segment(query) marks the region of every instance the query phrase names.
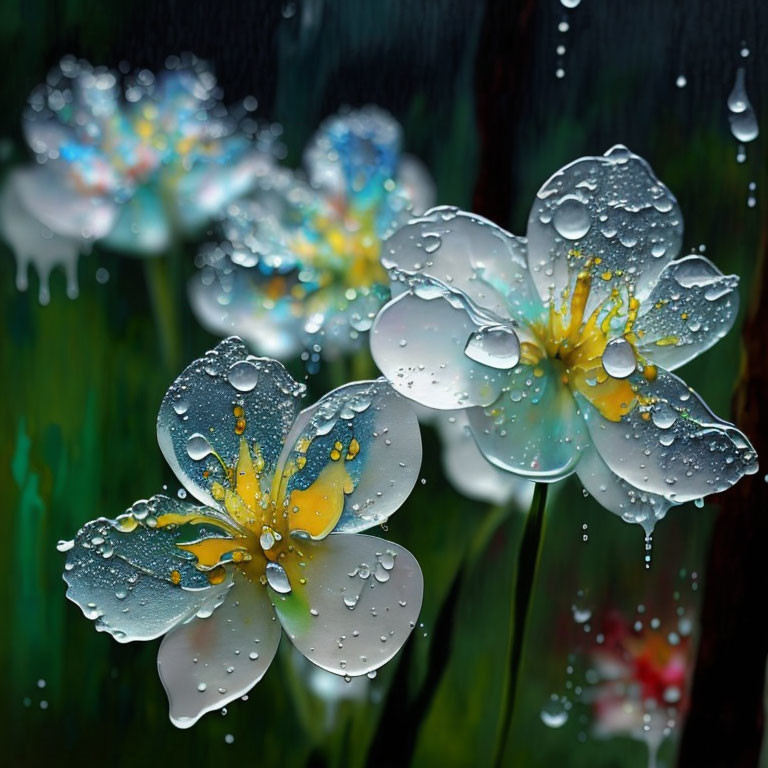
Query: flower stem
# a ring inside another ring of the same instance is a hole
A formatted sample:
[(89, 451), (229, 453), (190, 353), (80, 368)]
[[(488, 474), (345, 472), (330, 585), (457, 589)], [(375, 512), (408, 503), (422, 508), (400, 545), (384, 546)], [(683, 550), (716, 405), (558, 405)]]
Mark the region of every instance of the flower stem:
[(530, 510), (525, 523), (518, 559), (517, 577), (515, 585), (513, 631), (508, 662), (507, 692), (503, 705), (503, 715), (499, 743), (495, 763), (498, 768), (502, 765), (515, 706), (519, 679), (525, 633), (537, 568), (539, 562), (543, 537), (543, 527), (548, 485), (537, 482)]
[(180, 353), (180, 339), (176, 295), (170, 274), (168, 258), (164, 257), (156, 257), (144, 259), (144, 270), (152, 308), (158, 330), (162, 358), (169, 370), (174, 371), (178, 368), (178, 360)]

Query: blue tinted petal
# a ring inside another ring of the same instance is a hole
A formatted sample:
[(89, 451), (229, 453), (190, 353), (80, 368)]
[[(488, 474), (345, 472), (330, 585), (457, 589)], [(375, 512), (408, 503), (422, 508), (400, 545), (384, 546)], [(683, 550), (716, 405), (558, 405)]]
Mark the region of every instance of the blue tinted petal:
[[(421, 440), (417, 418), (408, 402), (396, 393), (384, 379), (346, 385), (335, 390), (301, 413), (289, 435), (281, 461), (281, 471), (284, 475), (282, 495), (288, 496), (289, 524), (292, 529), (306, 530), (315, 538), (321, 538), (332, 530), (349, 533), (364, 530), (384, 522), (401, 506), (415, 485), (421, 466)], [(313, 503), (318, 509), (309, 509)]]
[(559, 296), (583, 268), (588, 257), (601, 274), (612, 275), (608, 280), (594, 280), (585, 311), (586, 317), (617, 286), (632, 285), (638, 299), (646, 296), (667, 263), (678, 254), (682, 240), (683, 224), (681, 212), (674, 196), (656, 177), (648, 163), (619, 144), (599, 157), (584, 157), (573, 162), (556, 172), (539, 190), (528, 220), (528, 262), (530, 271), (542, 299), (547, 302), (551, 295)]
[(223, 537), (228, 535), (217, 512), (163, 496), (156, 496), (146, 501), (140, 501), (115, 520), (101, 518), (87, 523), (78, 533), (67, 554), (64, 578), (68, 585), (67, 597), (79, 606), (86, 617), (95, 621), (97, 630), (107, 632), (120, 642), (153, 639), (196, 614), (207, 615), (221, 603), (232, 584), (231, 576), (224, 574), (221, 581), (212, 586), (206, 573), (195, 567), (195, 557), (177, 545), (209, 536)]
[(164, 204), (159, 194), (151, 187), (141, 187), (133, 197), (119, 207), (116, 222), (111, 231), (101, 241), (111, 248), (135, 255), (152, 255), (157, 254), (168, 248), (171, 241), (171, 231)]
[(214, 481), (227, 485), (223, 467), (234, 467), (239, 456), (241, 440), (245, 440), (253, 455), (259, 454), (264, 463), (259, 472), (262, 490), (267, 491), (285, 439), (297, 414), (304, 387), (296, 383), (278, 361), (251, 356), (241, 339), (233, 337), (223, 341), (201, 358), (191, 363), (169, 388), (160, 407), (157, 424), (158, 441), (164, 456), (183, 485), (201, 502), (216, 506), (210, 490)]
[(536, 366), (521, 365), (516, 368), (505, 386), (505, 390), (494, 403), (485, 408), (468, 408), (469, 423), (479, 448), (488, 459), (501, 468), (531, 479), (549, 482), (565, 477), (573, 471), (579, 459), (581, 450), (589, 441), (587, 431), (568, 387), (561, 382), (560, 374), (553, 363), (545, 359)]

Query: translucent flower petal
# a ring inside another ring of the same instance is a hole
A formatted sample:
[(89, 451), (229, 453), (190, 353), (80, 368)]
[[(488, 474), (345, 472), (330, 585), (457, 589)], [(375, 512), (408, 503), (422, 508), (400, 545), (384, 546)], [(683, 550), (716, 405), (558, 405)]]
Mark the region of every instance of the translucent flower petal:
[(161, 252), (170, 246), (171, 238), (171, 227), (164, 204), (159, 194), (150, 186), (140, 188), (127, 202), (120, 205), (116, 222), (113, 228), (101, 241), (111, 248), (131, 254), (153, 255)]
[(411, 155), (403, 154), (400, 159), (397, 175), (397, 186), (402, 188), (411, 205), (411, 209), (415, 215), (421, 214), (433, 206), (436, 198), (436, 187), (425, 165), (417, 158)]
[(589, 441), (586, 429), (569, 389), (561, 382), (559, 373), (551, 362), (544, 360), (535, 368), (527, 365), (519, 365), (510, 377), (501, 396), (489, 407), (468, 409), (469, 423), (481, 452), (497, 466), (530, 479), (552, 481), (563, 478), (572, 472), (579, 458), (581, 450)]
[[(303, 349), (303, 310), (290, 295), (291, 278), (278, 276), (271, 277), (252, 267), (239, 266), (219, 246), (213, 246), (200, 253), (202, 268), (191, 280), (189, 286), (190, 302), (198, 320), (210, 332), (220, 336), (237, 335), (242, 337), (251, 348), (264, 355), (282, 360), (297, 356)], [(285, 285), (282, 293), (275, 298), (275, 291), (281, 279)]]
[(435, 423), (443, 444), (442, 458), (445, 474), (452, 485), (468, 498), (500, 505), (509, 503), (513, 498), (520, 509), (526, 509), (530, 507), (534, 488), (534, 484), (498, 467), (487, 459), (480, 451), (470, 429), (467, 411), (433, 411)]
[(607, 466), (618, 476), (641, 491), (660, 495), (674, 503), (681, 503), (726, 490), (746, 474), (753, 474), (758, 468), (756, 453), (746, 437), (731, 424), (716, 417), (697, 394), (675, 375), (659, 369), (653, 381), (639, 375), (632, 377), (640, 404), (619, 421), (607, 421), (581, 395), (577, 395), (596, 449)]
[[(291, 575), (292, 592), (285, 594), (271, 593), (278, 616), (291, 641), (310, 661), (331, 672), (341, 675), (358, 676), (375, 670), (391, 659), (400, 649), (415, 625), (421, 607), (423, 592), (422, 573), (414, 557), (405, 549), (391, 542), (365, 535), (334, 534), (320, 542), (304, 542), (303, 547), (305, 567), (297, 566)], [(307, 580), (301, 585), (300, 578)]]
[(114, 521), (102, 518), (87, 523), (78, 533), (67, 552), (64, 579), (68, 585), (67, 597), (79, 606), (87, 618), (94, 620), (97, 630), (107, 632), (120, 642), (154, 639), (192, 616), (209, 614), (222, 602), (233, 583), (225, 570), (219, 582), (212, 585), (207, 574), (196, 567), (194, 556), (177, 545), (203, 536), (228, 535), (221, 527), (222, 519), (214, 510), (197, 507), (182, 501), (159, 495), (137, 503)]
[(510, 371), (478, 362), (466, 353), (467, 346), (485, 326), (473, 319), (457, 294), (438, 294), (428, 300), (411, 291), (399, 296), (384, 307), (374, 322), (371, 335), (371, 350), (376, 363), (398, 392), (428, 407), (453, 410), (474, 405), (487, 405), (495, 401), (509, 376)]
[(739, 299), (737, 290), (738, 277), (734, 275), (723, 275), (717, 267), (704, 257), (692, 255), (669, 264), (661, 274), (649, 297), (641, 305), (641, 313), (634, 329), (640, 341), (639, 351), (645, 357), (668, 370), (674, 370), (711, 347), (731, 329), (738, 313)]
[(81, 240), (101, 238), (108, 233), (114, 224), (118, 207), (106, 197), (80, 193), (75, 187), (74, 181), (65, 164), (50, 161), (43, 166), (19, 169), (15, 172), (13, 180), (19, 200), (32, 215), (53, 232), (61, 236)]
[(408, 401), (398, 395), (384, 379), (354, 383), (336, 389), (300, 414), (288, 438), (280, 463), (284, 487), (290, 495), (289, 522), (291, 529), (305, 531), (314, 538), (322, 538), (332, 530), (348, 533), (365, 530), (386, 521), (404, 502), (416, 483), (421, 465), (421, 440), (417, 418)]
[(216, 161), (199, 165), (180, 177), (176, 191), (177, 218), (182, 231), (193, 233), (222, 211), (229, 203), (247, 193), (258, 181), (269, 173), (273, 165), (271, 156), (263, 153), (250, 151), (237, 153), (242, 157), (229, 158), (226, 153), (223, 158)]
[(656, 522), (664, 517), (672, 504), (662, 496), (642, 491), (626, 482), (610, 470), (593, 446), (589, 445), (583, 448), (581, 457), (576, 467), (576, 472), (582, 485), (602, 506), (618, 515), (627, 522), (638, 523), (650, 534)]
[(384, 181), (395, 178), (400, 151), (401, 137), (400, 126), (389, 113), (375, 106), (369, 105), (357, 110), (344, 111), (330, 117), (322, 123), (307, 146), (304, 155), (304, 163), (312, 186), (323, 190), (330, 195), (345, 198), (354, 198), (358, 207), (369, 208), (375, 206), (385, 194)]
[(23, 291), (28, 288), (28, 271), (31, 263), (39, 275), (38, 295), (41, 304), (47, 304), (50, 300), (49, 276), (53, 268), (61, 265), (66, 275), (68, 297), (75, 298), (78, 294), (77, 265), (80, 252), (90, 249), (90, 244), (78, 239), (66, 238), (53, 234), (27, 210), (19, 200), (15, 182), (17, 172), (12, 170), (0, 191), (0, 228), (2, 235), (13, 251), (17, 266), (16, 283), (18, 290)]
[(542, 299), (547, 302), (553, 289), (556, 296), (569, 286), (588, 258), (604, 279), (593, 281), (585, 312), (586, 317), (617, 285), (632, 284), (637, 297), (642, 299), (651, 289), (664, 267), (679, 252), (683, 229), (682, 215), (675, 197), (656, 177), (646, 161), (617, 144), (601, 157), (584, 157), (557, 171), (539, 190), (528, 220), (528, 260), (530, 271)]
[(158, 653), (158, 672), (169, 699), (171, 721), (179, 728), (191, 727), (204, 713), (219, 709), (247, 693), (263, 677), (275, 656), (282, 633), (266, 589), (256, 578), (252, 582), (246, 573), (238, 569), (234, 578), (234, 584), (223, 605), (209, 618), (195, 618), (175, 628), (164, 637)]
[(477, 307), (487, 310), (499, 318), (537, 319), (544, 309), (528, 272), (525, 240), (512, 235), (486, 219), (451, 206), (440, 206), (400, 227), (385, 243), (381, 261), (392, 273), (394, 278), (408, 281), (413, 276), (425, 276), (452, 290), (460, 291), (467, 295)]
[(269, 483), (285, 439), (296, 417), (304, 387), (296, 383), (278, 361), (251, 356), (241, 339), (232, 337), (219, 343), (216, 348), (188, 366), (169, 388), (159, 410), (157, 426), (158, 441), (163, 454), (182, 484), (201, 502), (216, 506), (210, 490), (214, 481), (228, 485), (223, 466), (234, 467), (240, 452), (240, 444), (243, 439), (255, 455), (257, 449), (263, 463), (260, 473), (263, 491), (269, 491)]

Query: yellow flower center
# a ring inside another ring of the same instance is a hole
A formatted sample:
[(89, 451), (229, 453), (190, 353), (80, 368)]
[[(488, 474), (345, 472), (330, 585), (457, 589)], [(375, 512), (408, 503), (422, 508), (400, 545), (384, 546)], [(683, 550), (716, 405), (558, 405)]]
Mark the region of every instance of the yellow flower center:
[[(354, 437), (345, 444), (337, 440), (330, 449), (327, 463), (307, 487), (288, 490), (288, 480), (305, 467), (311, 440), (301, 440), (296, 448), (295, 455), (272, 479), (261, 483), (266, 465), (257, 442), (249, 443), (243, 435), (246, 425), (243, 407), (234, 406), (234, 433), (240, 436), (238, 456), (233, 466), (227, 466), (217, 453), (213, 453), (224, 471), (225, 482), (212, 481), (210, 491), (226, 513), (228, 521), (217, 521), (203, 515), (190, 517), (173, 513), (157, 517), (158, 528), (172, 524), (201, 523), (218, 526), (225, 535), (208, 537), (176, 546), (196, 556), (196, 568), (206, 572), (211, 584), (221, 583), (226, 576), (224, 564), (233, 562), (263, 584), (269, 583), (268, 563), (279, 565), (287, 575), (289, 585), (306, 582), (301, 574), (303, 554), (301, 538), (322, 539), (334, 529), (343, 512), (345, 496), (354, 491), (354, 483), (347, 466), (359, 455), (360, 445)], [(171, 572), (170, 579), (175, 584), (180, 583), (180, 577)]]
[[(534, 375), (544, 375), (539, 365), (544, 357), (557, 363), (563, 383), (584, 395), (603, 416), (612, 421), (618, 421), (642, 400), (630, 378), (632, 367), (621, 377), (611, 376), (606, 369), (603, 356), (610, 341), (621, 337), (629, 346), (636, 362), (642, 364), (642, 373), (649, 381), (656, 378), (656, 368), (646, 362), (638, 352), (639, 337), (633, 330), (641, 304), (628, 287), (623, 291), (614, 286), (609, 294), (587, 317), (585, 313), (594, 279), (608, 281), (621, 276), (621, 272), (599, 272), (600, 258), (587, 258), (578, 273), (573, 288), (566, 288), (560, 298), (551, 300), (547, 320), (533, 328), (537, 338), (521, 344), (521, 361), (534, 367)], [(571, 251), (570, 258), (582, 258), (579, 252)], [(623, 321), (621, 332), (617, 333), (617, 321)]]

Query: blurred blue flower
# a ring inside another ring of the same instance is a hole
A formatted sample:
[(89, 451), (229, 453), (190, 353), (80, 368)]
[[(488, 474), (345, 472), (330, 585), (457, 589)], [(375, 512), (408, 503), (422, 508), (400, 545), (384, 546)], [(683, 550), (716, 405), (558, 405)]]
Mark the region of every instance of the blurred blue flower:
[(307, 176), (277, 168), (261, 178), (254, 194), (229, 206), (223, 226), (225, 242), (207, 247), (200, 255), (201, 272), (193, 279), (190, 289), (192, 304), (201, 323), (214, 333), (242, 335), (257, 352), (287, 358), (303, 352), (329, 358), (356, 349), (380, 307), (389, 297), (388, 278), (379, 261), (383, 239), (407, 219), (411, 210), (423, 210), (432, 202), (433, 186), (421, 163), (401, 152), (401, 129), (391, 116), (379, 108), (370, 106), (329, 117), (320, 127), (303, 154)]

